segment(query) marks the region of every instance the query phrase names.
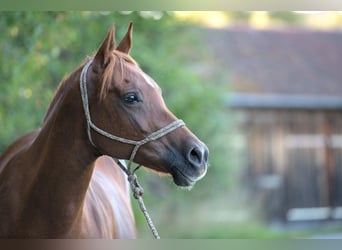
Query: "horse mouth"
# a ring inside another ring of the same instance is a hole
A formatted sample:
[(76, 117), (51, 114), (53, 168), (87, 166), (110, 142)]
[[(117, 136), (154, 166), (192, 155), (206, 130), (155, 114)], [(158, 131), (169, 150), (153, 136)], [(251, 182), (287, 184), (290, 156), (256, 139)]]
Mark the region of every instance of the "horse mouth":
[(193, 187), (197, 181), (201, 179), (205, 176), (207, 168), (207, 166), (205, 166), (201, 174), (195, 176), (194, 174), (186, 173), (178, 168), (176, 167), (172, 168), (173, 170), (171, 174), (174, 182), (177, 186), (184, 187)]

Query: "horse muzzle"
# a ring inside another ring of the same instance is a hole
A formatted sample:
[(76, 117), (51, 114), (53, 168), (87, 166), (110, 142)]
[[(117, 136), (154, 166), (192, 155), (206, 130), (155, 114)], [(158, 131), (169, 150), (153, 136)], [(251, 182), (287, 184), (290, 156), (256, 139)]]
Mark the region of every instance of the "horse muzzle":
[(208, 159), (209, 151), (206, 145), (200, 144), (201, 145), (196, 145), (190, 148), (185, 158), (185, 164), (174, 164), (172, 167), (171, 174), (176, 185), (186, 187), (190, 187), (194, 185), (198, 181), (204, 177), (207, 171), (208, 163)]

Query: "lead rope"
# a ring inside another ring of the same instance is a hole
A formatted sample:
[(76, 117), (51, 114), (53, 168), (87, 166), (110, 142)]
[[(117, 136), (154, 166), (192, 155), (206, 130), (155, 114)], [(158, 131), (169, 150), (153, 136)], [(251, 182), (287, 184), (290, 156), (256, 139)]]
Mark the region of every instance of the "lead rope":
[(140, 209), (143, 214), (148, 225), (155, 239), (160, 239), (160, 237), (156, 228), (154, 225), (152, 220), (147, 210), (142, 197), (144, 191), (143, 189), (138, 182), (137, 177), (134, 173), (140, 168), (140, 164), (139, 166), (135, 168), (133, 172), (128, 171), (128, 170), (119, 160), (115, 159), (121, 169), (123, 169), (126, 174), (127, 174), (127, 178), (130, 184), (133, 195), (133, 196), (137, 201)]
[(131, 140), (119, 137), (111, 134), (97, 127), (91, 120), (89, 108), (89, 101), (87, 92), (86, 79), (86, 75), (89, 68), (92, 63), (92, 60), (89, 60), (86, 64), (82, 70), (80, 78), (80, 88), (83, 107), (87, 123), (87, 130), (88, 138), (91, 144), (96, 148), (97, 148), (92, 139), (91, 134), (91, 129), (95, 130), (98, 133), (110, 139), (124, 143), (134, 145), (133, 149), (128, 162), (127, 169), (119, 160), (115, 159), (119, 166), (126, 174), (132, 190), (134, 198), (138, 201), (139, 207), (143, 214), (151, 230), (153, 235), (157, 239), (161, 239), (148, 213), (145, 205), (142, 198), (143, 193), (143, 189), (139, 184), (137, 180), (137, 176), (135, 174), (136, 170), (139, 169), (140, 165), (132, 171), (131, 168), (132, 163), (137, 152), (141, 146), (147, 143), (158, 139), (178, 128), (186, 124), (181, 120), (177, 120), (158, 130), (152, 133), (143, 139), (139, 141)]

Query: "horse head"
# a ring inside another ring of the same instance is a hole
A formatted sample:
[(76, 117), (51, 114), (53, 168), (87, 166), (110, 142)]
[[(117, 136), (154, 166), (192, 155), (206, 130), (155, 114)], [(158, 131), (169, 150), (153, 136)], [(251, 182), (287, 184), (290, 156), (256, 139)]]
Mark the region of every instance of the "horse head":
[(84, 108), (88, 125), (88, 136), (91, 143), (101, 153), (115, 158), (128, 159), (160, 173), (170, 174), (176, 184), (182, 186), (191, 186), (198, 180), (204, 176), (207, 170), (208, 148), (186, 127), (184, 123), (176, 118), (167, 107), (163, 99), (161, 90), (157, 83), (140, 68), (136, 62), (129, 54), (132, 47), (132, 22), (125, 35), (117, 47), (115, 44), (114, 25), (110, 29), (107, 36), (93, 58), (83, 68), (80, 82)]

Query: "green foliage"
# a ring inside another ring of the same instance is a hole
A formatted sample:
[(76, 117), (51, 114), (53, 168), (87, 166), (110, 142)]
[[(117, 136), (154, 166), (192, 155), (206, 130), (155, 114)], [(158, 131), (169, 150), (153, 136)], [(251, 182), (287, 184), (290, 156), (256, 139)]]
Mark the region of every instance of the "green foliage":
[[(138, 173), (142, 178), (141, 182), (147, 191), (145, 197), (161, 227), (167, 227), (171, 221), (178, 222), (189, 216), (199, 203), (210, 202), (211, 197), (217, 195), (217, 189), (227, 193), (229, 183), (234, 177), (231, 166), (234, 160), (230, 153), (228, 131), (232, 129), (232, 120), (225, 115), (221, 95), (224, 91), (225, 80), (216, 76), (208, 65), (214, 61), (204, 43), (200, 28), (194, 25), (177, 21), (171, 13), (153, 12), (2, 12), (0, 21), (0, 152), (4, 151), (11, 142), (23, 134), (40, 126), (50, 101), (60, 81), (81, 63), (86, 56), (92, 54), (101, 43), (111, 25), (116, 23), (116, 36), (118, 40), (123, 36), (130, 21), (134, 21), (134, 46), (131, 54), (145, 71), (156, 80), (162, 88), (165, 100), (171, 111), (181, 118), (196, 135), (207, 144), (210, 150), (210, 168), (206, 177), (198, 183), (191, 193), (178, 189), (169, 181), (161, 180), (154, 175), (142, 171)], [(140, 230), (146, 226), (140, 213), (135, 213)], [(193, 219), (189, 218), (187, 223), (192, 223)]]

